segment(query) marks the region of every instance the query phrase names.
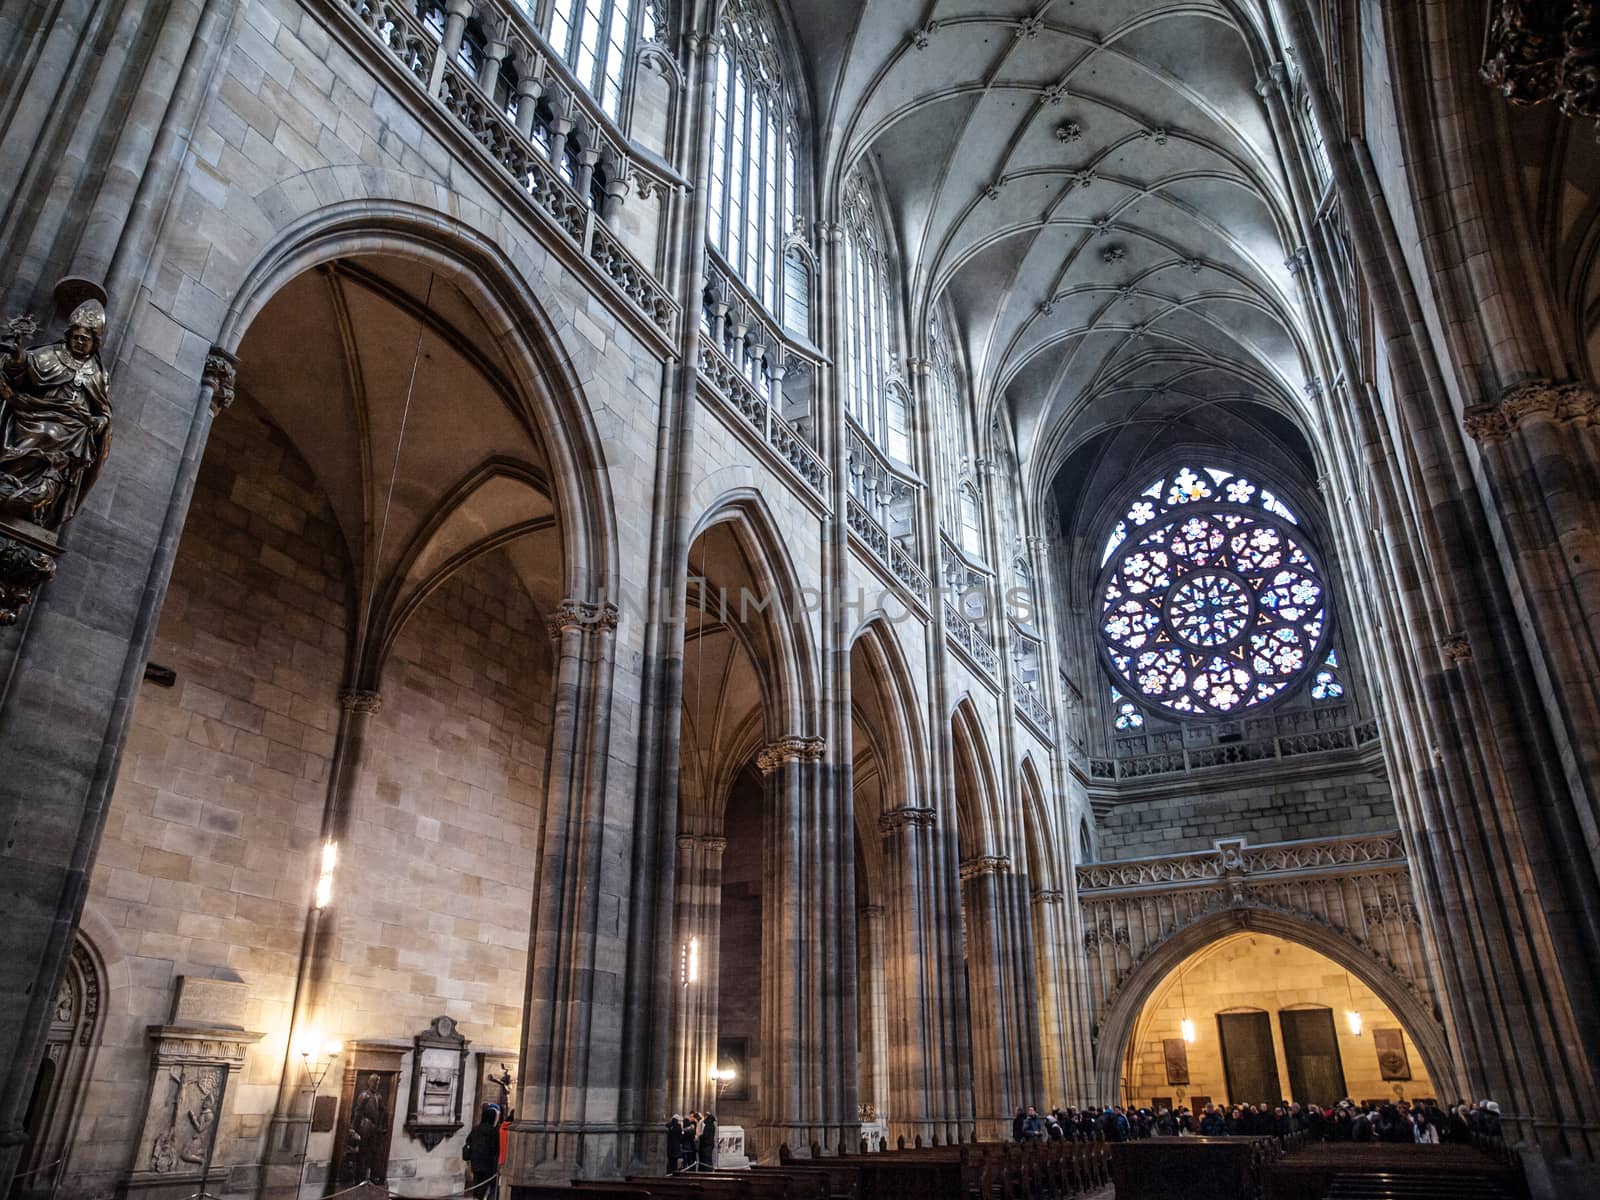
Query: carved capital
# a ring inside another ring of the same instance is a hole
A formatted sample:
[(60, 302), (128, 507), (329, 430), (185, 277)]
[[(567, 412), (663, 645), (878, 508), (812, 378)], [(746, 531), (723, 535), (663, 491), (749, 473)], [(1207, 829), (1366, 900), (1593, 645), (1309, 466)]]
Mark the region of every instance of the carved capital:
[(338, 694), (342, 709), (359, 715), (370, 716), (380, 711), (382, 702), (381, 694), (375, 690), (355, 689), (345, 689)]
[(765, 746), (757, 755), (757, 766), (765, 776), (777, 772), (786, 762), (815, 762), (823, 756), (825, 745), (823, 738), (794, 735), (787, 735)]
[(1440, 643), (1441, 654), (1446, 662), (1452, 665), (1456, 665), (1470, 661), (1472, 657), (1472, 650), (1469, 640), (1465, 634), (1457, 632), (1446, 636)]
[(234, 402), (238, 359), (218, 346), (213, 346), (207, 356), (202, 372), (202, 384), (211, 389), (210, 405), (213, 415), (217, 415), (231, 407)]
[(1480, 443), (1504, 440), (1510, 434), (1510, 424), (1497, 404), (1479, 404), (1468, 407), (1463, 414), (1463, 426), (1468, 435)]
[(684, 850), (692, 850), (698, 846), (710, 852), (720, 853), (726, 849), (727, 842), (726, 838), (714, 835), (689, 833), (678, 835), (676, 840), (678, 848)]
[(1534, 379), (1517, 384), (1505, 390), (1501, 398), (1500, 407), (1508, 423), (1514, 427), (1525, 418), (1532, 419), (1543, 417), (1554, 419), (1559, 412), (1561, 398), (1559, 388), (1547, 379)]
[(1042, 889), (1032, 893), (1032, 899), (1035, 904), (1047, 904), (1052, 905), (1063, 904), (1065, 900), (1065, 895), (1063, 891), (1058, 889)]
[(551, 638), (559, 638), (567, 629), (575, 629), (585, 633), (600, 631), (614, 631), (618, 625), (619, 611), (616, 605), (609, 602), (597, 604), (568, 598), (562, 601), (545, 621)]
[(959, 869), (960, 877), (963, 882), (989, 874), (1011, 874), (1012, 864), (1009, 857), (998, 855), (984, 855), (961, 861)]
[(935, 810), (931, 808), (906, 806), (887, 811), (881, 814), (879, 820), (880, 831), (886, 835), (908, 828), (932, 828), (935, 824)]

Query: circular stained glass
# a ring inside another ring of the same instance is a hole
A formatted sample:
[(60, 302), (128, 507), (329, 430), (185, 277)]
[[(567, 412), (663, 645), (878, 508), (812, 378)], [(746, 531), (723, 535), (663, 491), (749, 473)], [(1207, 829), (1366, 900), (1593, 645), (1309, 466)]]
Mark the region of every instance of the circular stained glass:
[(1293, 522), (1259, 506), (1205, 505), (1203, 501), (1175, 505), (1136, 525), (1112, 548), (1102, 586), (1101, 643), (1118, 688), (1176, 716), (1232, 715), (1280, 696), (1320, 664), (1327, 625), (1325, 581), (1320, 569)]
[(1175, 584), (1167, 598), (1167, 620), (1179, 640), (1196, 647), (1211, 648), (1233, 643), (1245, 632), (1252, 610), (1249, 594), (1242, 582), (1230, 574), (1206, 572), (1193, 575)]

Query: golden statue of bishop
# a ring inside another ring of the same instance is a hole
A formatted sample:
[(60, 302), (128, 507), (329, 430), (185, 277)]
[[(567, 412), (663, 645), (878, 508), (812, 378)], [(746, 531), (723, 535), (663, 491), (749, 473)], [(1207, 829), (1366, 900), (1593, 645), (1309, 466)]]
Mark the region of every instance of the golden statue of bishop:
[(109, 376), (98, 354), (107, 316), (100, 301), (90, 298), (73, 309), (62, 341), (34, 349), (24, 349), (24, 340), (37, 328), (29, 317), (12, 319), (9, 331), (18, 339), (9, 356), (0, 361), (0, 514), (24, 518), (53, 531), (74, 515), (94, 483), (109, 450), (111, 435)]

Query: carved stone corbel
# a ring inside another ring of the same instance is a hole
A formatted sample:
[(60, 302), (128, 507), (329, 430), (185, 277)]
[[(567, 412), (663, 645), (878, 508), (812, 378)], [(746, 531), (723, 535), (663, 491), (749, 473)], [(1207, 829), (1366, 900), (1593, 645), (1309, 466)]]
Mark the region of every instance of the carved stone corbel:
[(219, 415), (230, 408), (235, 398), (235, 393), (238, 361), (236, 356), (217, 346), (213, 346), (206, 359), (202, 372), (202, 384), (211, 389), (210, 405), (213, 416)]

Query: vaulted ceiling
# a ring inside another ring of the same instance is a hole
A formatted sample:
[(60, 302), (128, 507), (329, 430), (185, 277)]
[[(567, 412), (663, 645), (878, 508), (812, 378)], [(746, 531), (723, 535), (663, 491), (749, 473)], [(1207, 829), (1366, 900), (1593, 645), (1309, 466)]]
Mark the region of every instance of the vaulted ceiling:
[(1008, 408), (1033, 486), (1048, 486), (1074, 448), (1134, 420), (1142, 446), (1173, 424), (1191, 426), (1202, 409), (1228, 404), (1230, 434), (1261, 405), (1291, 415), (1308, 373), (1300, 352), (1305, 319), (1286, 260), (1288, 200), (1256, 80), (1267, 64), (1249, 50), (1262, 42), (1248, 0), (878, 0), (855, 6), (831, 0), (789, 0), (812, 89), (824, 188), (831, 191), (860, 163), (875, 173), (895, 233), (912, 317), (921, 320), (943, 296), (951, 302), (981, 405)]

